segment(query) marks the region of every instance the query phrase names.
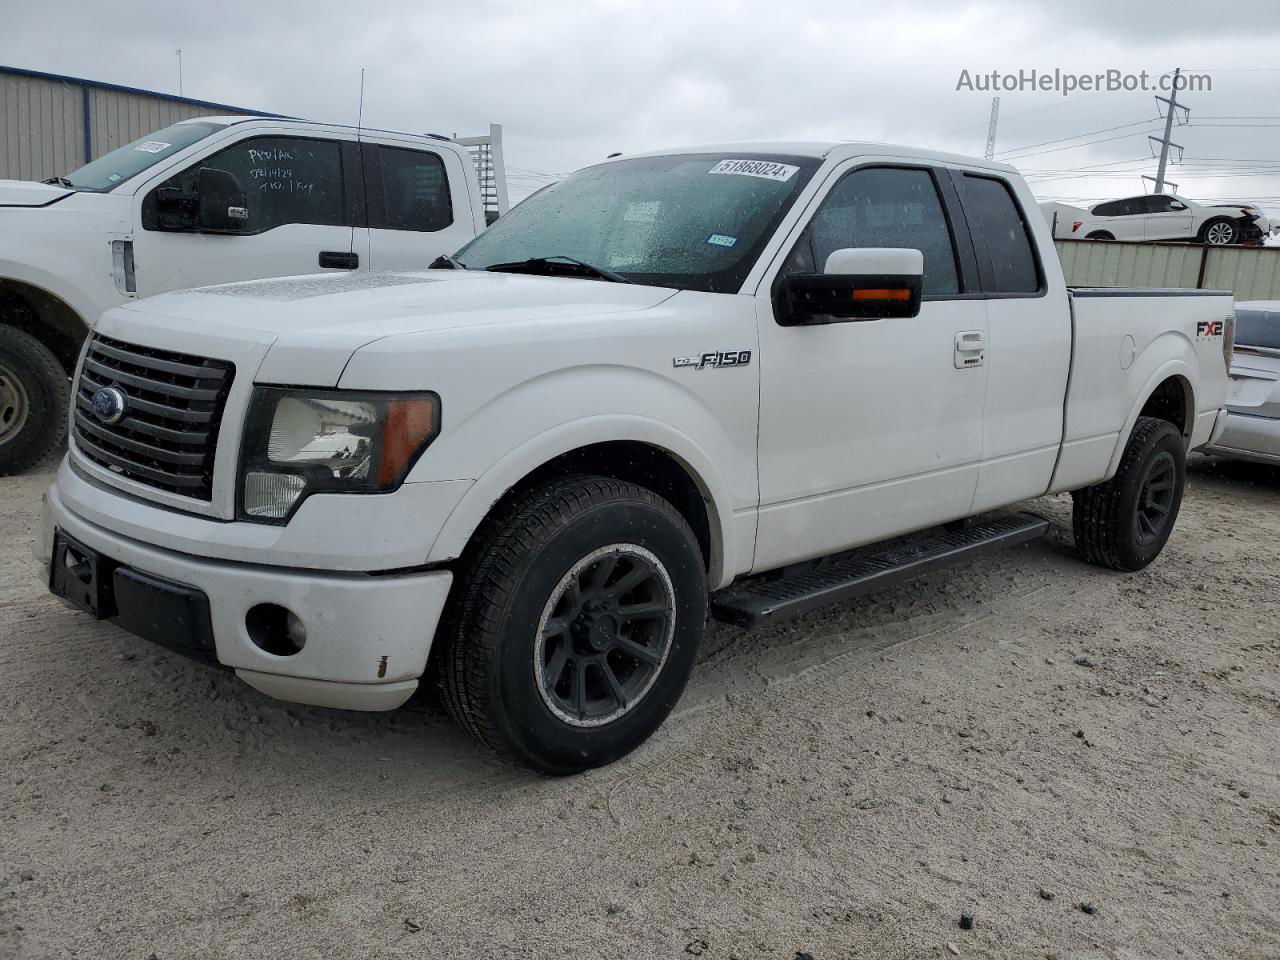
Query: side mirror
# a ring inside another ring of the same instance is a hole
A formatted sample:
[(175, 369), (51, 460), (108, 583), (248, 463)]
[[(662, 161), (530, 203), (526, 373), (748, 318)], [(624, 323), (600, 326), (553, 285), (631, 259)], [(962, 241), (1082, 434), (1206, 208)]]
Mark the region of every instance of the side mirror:
[(196, 196), (198, 211), (198, 227), (203, 230), (225, 233), (237, 233), (242, 231), (248, 216), (246, 195), (235, 176), (227, 171), (210, 167), (201, 167), (197, 173)]
[(923, 254), (920, 250), (900, 248), (845, 248), (830, 253), (822, 274), (793, 274), (785, 277), (782, 284), (779, 323), (785, 326), (813, 325), (850, 320), (872, 320), (886, 318), (907, 318), (917, 316), (921, 306), (923, 271)]
[(1186, 205), (1178, 201), (1175, 200), (1170, 202), (1170, 209), (1177, 211), (1185, 210), (1187, 209)]
[(198, 222), (195, 197), (176, 186), (161, 186), (156, 189), (153, 194), (157, 228), (163, 230), (186, 230), (194, 228)]

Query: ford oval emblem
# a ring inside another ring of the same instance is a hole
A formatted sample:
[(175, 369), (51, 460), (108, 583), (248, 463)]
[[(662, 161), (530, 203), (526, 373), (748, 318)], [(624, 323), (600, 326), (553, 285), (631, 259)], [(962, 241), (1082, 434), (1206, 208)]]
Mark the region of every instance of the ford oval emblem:
[(124, 416), (127, 410), (127, 397), (122, 391), (115, 387), (106, 387), (98, 390), (93, 396), (91, 402), (94, 415), (97, 419), (106, 424), (114, 424), (119, 422)]

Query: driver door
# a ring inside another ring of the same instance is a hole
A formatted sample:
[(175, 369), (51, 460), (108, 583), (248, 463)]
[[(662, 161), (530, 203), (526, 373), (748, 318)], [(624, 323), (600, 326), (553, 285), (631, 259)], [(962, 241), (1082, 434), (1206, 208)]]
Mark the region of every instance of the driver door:
[[(247, 138), (198, 161), (180, 173), (151, 184), (138, 193), (138, 224), (134, 239), (138, 296), (143, 297), (174, 290), (242, 280), (356, 269), (367, 260), (367, 229), (352, 227), (355, 200), (354, 144), (347, 148), (342, 140), (273, 135)], [(232, 173), (244, 191), (247, 217), (240, 220), (241, 229), (234, 233), (202, 230), (196, 223), (185, 223), (178, 229), (166, 228), (157, 191), (162, 187), (174, 187), (193, 196), (199, 168), (211, 167)]]
[(1167, 195), (1158, 194), (1142, 198), (1144, 213), (1145, 239), (1149, 241), (1168, 240), (1191, 240), (1193, 231), (1193, 216), (1186, 204), (1174, 197)]
[(965, 291), (976, 285), (972, 249), (956, 242), (967, 235), (957, 203), (945, 172), (896, 165), (844, 168), (793, 246), (773, 284), (775, 294), (786, 274), (820, 272), (832, 250), (862, 247), (903, 247), (921, 250), (924, 256), (923, 299), (919, 315), (912, 318), (844, 320), (805, 326), (780, 326), (776, 302), (765, 290), (757, 299), (760, 341), (761, 393), (758, 458), (761, 499), (754, 570), (765, 570), (966, 516), (974, 501), (981, 454), (987, 375), (983, 347), (987, 333), (986, 303)]

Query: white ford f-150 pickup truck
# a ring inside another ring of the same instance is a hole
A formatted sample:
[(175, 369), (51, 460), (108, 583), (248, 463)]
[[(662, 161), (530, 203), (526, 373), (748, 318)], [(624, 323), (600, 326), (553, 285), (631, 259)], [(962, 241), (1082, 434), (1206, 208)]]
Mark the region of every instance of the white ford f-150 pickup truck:
[(79, 359), (69, 452), (47, 494), (38, 553), (55, 595), (144, 637), (234, 670), (248, 684), (281, 699), (370, 711), (397, 707), (429, 676), (454, 716), (481, 742), (534, 769), (561, 774), (609, 762), (641, 744), (668, 715), (689, 678), (708, 613), (748, 627), (870, 590), (985, 548), (1041, 535), (1048, 521), (1004, 507), (1051, 492), (1073, 491), (1075, 540), (1086, 561), (1132, 571), (1154, 560), (1171, 534), (1183, 491), (1185, 453), (1214, 439), (1222, 424), (1233, 318), (1232, 296), (1201, 291), (1067, 290), (1046, 224), (1022, 179), (1009, 166), (880, 145), (780, 143), (715, 146), (613, 159), (545, 188), (428, 272), (255, 281), (158, 296), (106, 312)]
[[(276, 117), (226, 116), (185, 120), (118, 148), (76, 170), (42, 182), (0, 181), (0, 476), (18, 472), (47, 455), (61, 442), (67, 417), (68, 377), (89, 327), (107, 308), (159, 293), (217, 283), (325, 271), (422, 269), (440, 254), (452, 252), (486, 227), (485, 198), (466, 144), (441, 137), (364, 129)], [(506, 190), (500, 158), (495, 158), (489, 187), (501, 212)]]

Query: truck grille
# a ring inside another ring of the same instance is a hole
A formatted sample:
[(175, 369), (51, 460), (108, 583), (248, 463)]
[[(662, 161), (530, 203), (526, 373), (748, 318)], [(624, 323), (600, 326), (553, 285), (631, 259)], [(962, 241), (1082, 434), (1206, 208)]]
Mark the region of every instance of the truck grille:
[(213, 467), (218, 431), (226, 399), (234, 376), (233, 363), (134, 345), (94, 334), (84, 360), (75, 392), (74, 435), (77, 446), (88, 459), (118, 474), (160, 489), (206, 501), (211, 500)]

